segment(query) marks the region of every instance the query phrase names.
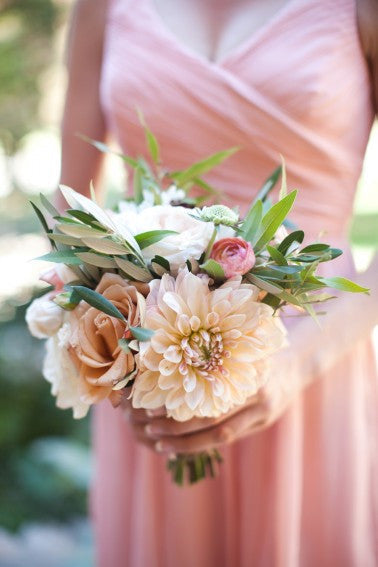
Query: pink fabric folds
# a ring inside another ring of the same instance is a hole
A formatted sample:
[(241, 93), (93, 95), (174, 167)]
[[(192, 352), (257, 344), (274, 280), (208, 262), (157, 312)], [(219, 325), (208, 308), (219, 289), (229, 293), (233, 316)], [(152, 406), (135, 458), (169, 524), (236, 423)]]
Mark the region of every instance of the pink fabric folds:
[[(328, 242), (344, 242), (356, 186), (373, 117), (367, 70), (359, 43), (353, 0), (291, 0), (260, 30), (216, 64), (210, 63), (184, 46), (163, 24), (152, 0), (110, 0), (101, 86), (102, 101), (109, 128), (125, 151), (135, 154), (144, 154), (144, 141), (135, 110), (138, 106), (161, 142), (163, 163), (172, 168), (183, 167), (212, 152), (238, 145), (242, 149), (209, 176), (209, 181), (222, 189), (231, 202), (245, 209), (266, 177), (277, 164), (281, 152), (286, 159), (289, 187), (301, 189), (294, 216), (311, 236), (326, 230)], [(106, 403), (98, 406), (93, 424), (96, 455), (96, 481), (92, 498), (100, 567), (231, 567), (328, 567), (372, 567), (378, 564), (377, 522), (378, 508), (378, 475), (376, 441), (378, 392), (373, 354), (369, 341), (352, 347), (348, 357), (308, 389), (273, 427), (227, 448), (221, 477), (190, 488), (180, 489), (172, 485), (161, 457), (136, 444), (120, 413)], [(349, 254), (336, 261), (336, 272), (354, 274)]]

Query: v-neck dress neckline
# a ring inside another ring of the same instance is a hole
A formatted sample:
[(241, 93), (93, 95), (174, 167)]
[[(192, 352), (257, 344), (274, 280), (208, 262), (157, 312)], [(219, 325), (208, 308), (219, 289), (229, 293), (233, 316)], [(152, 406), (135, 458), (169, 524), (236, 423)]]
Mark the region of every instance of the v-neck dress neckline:
[(237, 57), (251, 49), (265, 37), (283, 20), (295, 9), (296, 5), (299, 0), (289, 0), (283, 5), (256, 30), (221, 56), (213, 61), (180, 40), (179, 36), (175, 34), (165, 22), (156, 5), (155, 0), (141, 0), (146, 2), (147, 12), (152, 20), (161, 36), (175, 46), (178, 51), (192, 59), (199, 61), (204, 66), (222, 68)]

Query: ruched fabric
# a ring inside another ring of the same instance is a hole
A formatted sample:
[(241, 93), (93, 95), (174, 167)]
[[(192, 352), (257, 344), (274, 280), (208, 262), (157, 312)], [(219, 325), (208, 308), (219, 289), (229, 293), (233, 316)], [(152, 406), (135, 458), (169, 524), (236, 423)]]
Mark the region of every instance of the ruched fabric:
[[(207, 155), (236, 145), (241, 150), (207, 176), (208, 181), (223, 191), (225, 200), (245, 210), (268, 174), (275, 168), (282, 153), (286, 161), (288, 187), (300, 189), (292, 219), (300, 224), (312, 238), (324, 232), (326, 241), (347, 247), (347, 229), (373, 116), (368, 70), (360, 47), (353, 0), (290, 0), (259, 30), (215, 64), (186, 47), (164, 24), (152, 0), (109, 0), (101, 86), (101, 98), (109, 129), (126, 153), (145, 155), (144, 137), (135, 110), (139, 108), (160, 141), (163, 163), (171, 169), (182, 168)], [(94, 423), (96, 471), (92, 502), (99, 567), (377, 567), (378, 559), (377, 375), (371, 343), (368, 339), (352, 346), (347, 356), (326, 376), (321, 376), (290, 407), (283, 417), (268, 429), (226, 448), (220, 477), (184, 489), (175, 487), (166, 471), (164, 458), (137, 444), (119, 411), (106, 402), (96, 408)], [(354, 269), (348, 250), (327, 271), (353, 277)]]

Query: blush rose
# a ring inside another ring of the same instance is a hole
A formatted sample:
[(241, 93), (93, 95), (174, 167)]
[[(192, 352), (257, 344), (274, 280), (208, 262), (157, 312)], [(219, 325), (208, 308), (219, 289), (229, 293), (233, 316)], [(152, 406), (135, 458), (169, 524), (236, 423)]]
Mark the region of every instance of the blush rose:
[(137, 282), (129, 283), (118, 275), (106, 272), (95, 290), (117, 307), (124, 316), (127, 322), (112, 317), (83, 302), (75, 309), (73, 321), (77, 320), (70, 341), (73, 355), (77, 357), (79, 376), (85, 388), (81, 396), (82, 401), (91, 404), (108, 397), (115, 406), (121, 401), (120, 391), (113, 388), (135, 369), (135, 358), (131, 352), (127, 353), (119, 346), (118, 340), (129, 335), (128, 326), (138, 326), (140, 323), (142, 304), (149, 290), (148, 285)]
[(255, 257), (254, 252), (250, 243), (245, 241), (242, 238), (234, 237), (222, 238), (215, 243), (212, 249), (210, 257), (220, 264), (225, 274), (226, 278), (231, 278), (238, 275), (243, 275), (249, 271), (255, 264)]

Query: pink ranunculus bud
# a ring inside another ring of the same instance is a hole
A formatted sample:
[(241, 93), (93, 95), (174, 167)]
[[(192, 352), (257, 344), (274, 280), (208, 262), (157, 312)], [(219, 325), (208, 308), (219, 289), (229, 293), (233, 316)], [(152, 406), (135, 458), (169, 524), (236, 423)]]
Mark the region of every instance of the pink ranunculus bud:
[(39, 279), (55, 287), (55, 292), (62, 292), (65, 285), (75, 280), (76, 276), (74, 272), (67, 266), (63, 264), (56, 264), (53, 268), (42, 274)]
[(235, 237), (219, 239), (213, 246), (210, 257), (220, 264), (224, 271), (226, 278), (230, 278), (237, 275), (242, 275), (248, 272), (255, 264), (255, 256), (251, 244), (241, 238)]
[(46, 272), (41, 275), (39, 279), (46, 282), (55, 287), (55, 291), (59, 291), (63, 290), (64, 283), (59, 276), (55, 268), (52, 268)]

